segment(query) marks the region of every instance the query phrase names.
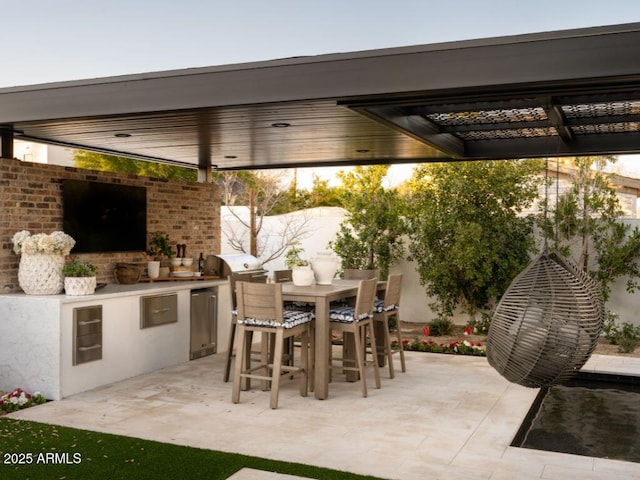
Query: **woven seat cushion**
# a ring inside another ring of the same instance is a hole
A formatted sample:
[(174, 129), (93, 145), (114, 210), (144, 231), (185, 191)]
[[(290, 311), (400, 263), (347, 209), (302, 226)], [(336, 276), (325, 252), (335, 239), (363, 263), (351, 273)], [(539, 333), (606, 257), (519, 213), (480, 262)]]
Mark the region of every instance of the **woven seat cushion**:
[(247, 325), (278, 328), (276, 327), (292, 328), (299, 325), (310, 322), (314, 319), (313, 313), (293, 310), (285, 310), (283, 313), (283, 318), (284, 322), (282, 323), (273, 319), (246, 318), (238, 321), (238, 323)]
[(355, 318), (355, 311), (354, 307), (345, 306), (343, 307), (332, 308), (330, 311), (329, 316), (330, 321), (337, 322), (350, 323), (359, 321), (364, 320), (371, 317), (371, 315), (367, 313), (362, 314), (357, 318)]
[(397, 309), (400, 306), (393, 304), (386, 307), (384, 305), (384, 300), (376, 299), (374, 302), (374, 312), (379, 313), (385, 312)]
[(284, 308), (287, 310), (296, 310), (299, 308), (314, 308), (315, 304), (314, 303), (298, 301), (293, 301), (289, 302), (289, 301), (284, 303)]

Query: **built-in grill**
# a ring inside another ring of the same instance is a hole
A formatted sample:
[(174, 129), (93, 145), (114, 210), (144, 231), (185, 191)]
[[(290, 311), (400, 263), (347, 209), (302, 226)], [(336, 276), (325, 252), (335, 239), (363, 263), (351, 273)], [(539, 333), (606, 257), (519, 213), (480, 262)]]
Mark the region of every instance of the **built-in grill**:
[(206, 260), (205, 265), (205, 275), (214, 275), (226, 278), (232, 273), (244, 273), (256, 275), (266, 275), (268, 271), (263, 268), (262, 264), (257, 258), (252, 255), (246, 254), (221, 254), (219, 255), (209, 255)]

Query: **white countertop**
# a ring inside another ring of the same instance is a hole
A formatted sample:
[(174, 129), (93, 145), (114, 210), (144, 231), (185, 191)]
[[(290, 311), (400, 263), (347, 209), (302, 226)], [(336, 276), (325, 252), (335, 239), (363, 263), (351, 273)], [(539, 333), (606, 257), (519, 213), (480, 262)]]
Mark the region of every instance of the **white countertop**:
[(68, 296), (63, 294), (57, 295), (27, 295), (23, 293), (9, 293), (0, 295), (0, 298), (19, 298), (33, 300), (41, 299), (56, 300), (63, 304), (106, 299), (126, 296), (162, 293), (205, 288), (226, 284), (228, 280), (222, 279), (217, 280), (171, 281), (159, 281), (150, 283), (122, 284), (109, 284), (99, 289), (93, 295), (73, 296)]

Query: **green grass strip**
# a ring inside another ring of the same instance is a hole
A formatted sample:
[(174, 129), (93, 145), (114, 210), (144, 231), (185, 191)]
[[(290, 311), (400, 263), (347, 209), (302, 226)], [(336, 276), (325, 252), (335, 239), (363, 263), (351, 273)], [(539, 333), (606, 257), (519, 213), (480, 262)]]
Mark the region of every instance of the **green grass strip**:
[(339, 479), (377, 479), (373, 477), (295, 463), (271, 460), (238, 454), (187, 447), (128, 437), (33, 422), (0, 417), (0, 478), (40, 480), (104, 479), (115, 480), (150, 480), (169, 479), (210, 480), (225, 479), (244, 467), (322, 480)]

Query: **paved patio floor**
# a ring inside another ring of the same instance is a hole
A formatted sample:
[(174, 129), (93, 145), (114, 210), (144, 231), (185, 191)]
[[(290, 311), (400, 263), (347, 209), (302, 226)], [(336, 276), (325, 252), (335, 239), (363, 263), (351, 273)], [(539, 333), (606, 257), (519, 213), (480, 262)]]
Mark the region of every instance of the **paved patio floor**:
[[(225, 451), (314, 465), (391, 479), (411, 480), (463, 478), (467, 480), (564, 479), (640, 479), (640, 464), (517, 448), (509, 446), (538, 391), (508, 383), (489, 366), (485, 358), (409, 352), (407, 356), (407, 372), (390, 381), (385, 368), (381, 389), (370, 388), (369, 398), (362, 398), (358, 384), (344, 382), (337, 374), (330, 386), (330, 397), (324, 401), (299, 396), (297, 382), (283, 384), (278, 410), (269, 409), (268, 393), (257, 390), (242, 393), (240, 405), (231, 404), (231, 384), (222, 383), (223, 355), (214, 355), (82, 393), (61, 400), (14, 413), (12, 417), (208, 449)], [(640, 358), (593, 355), (586, 369), (640, 374)], [(232, 479), (280, 478), (248, 470), (234, 475)]]

